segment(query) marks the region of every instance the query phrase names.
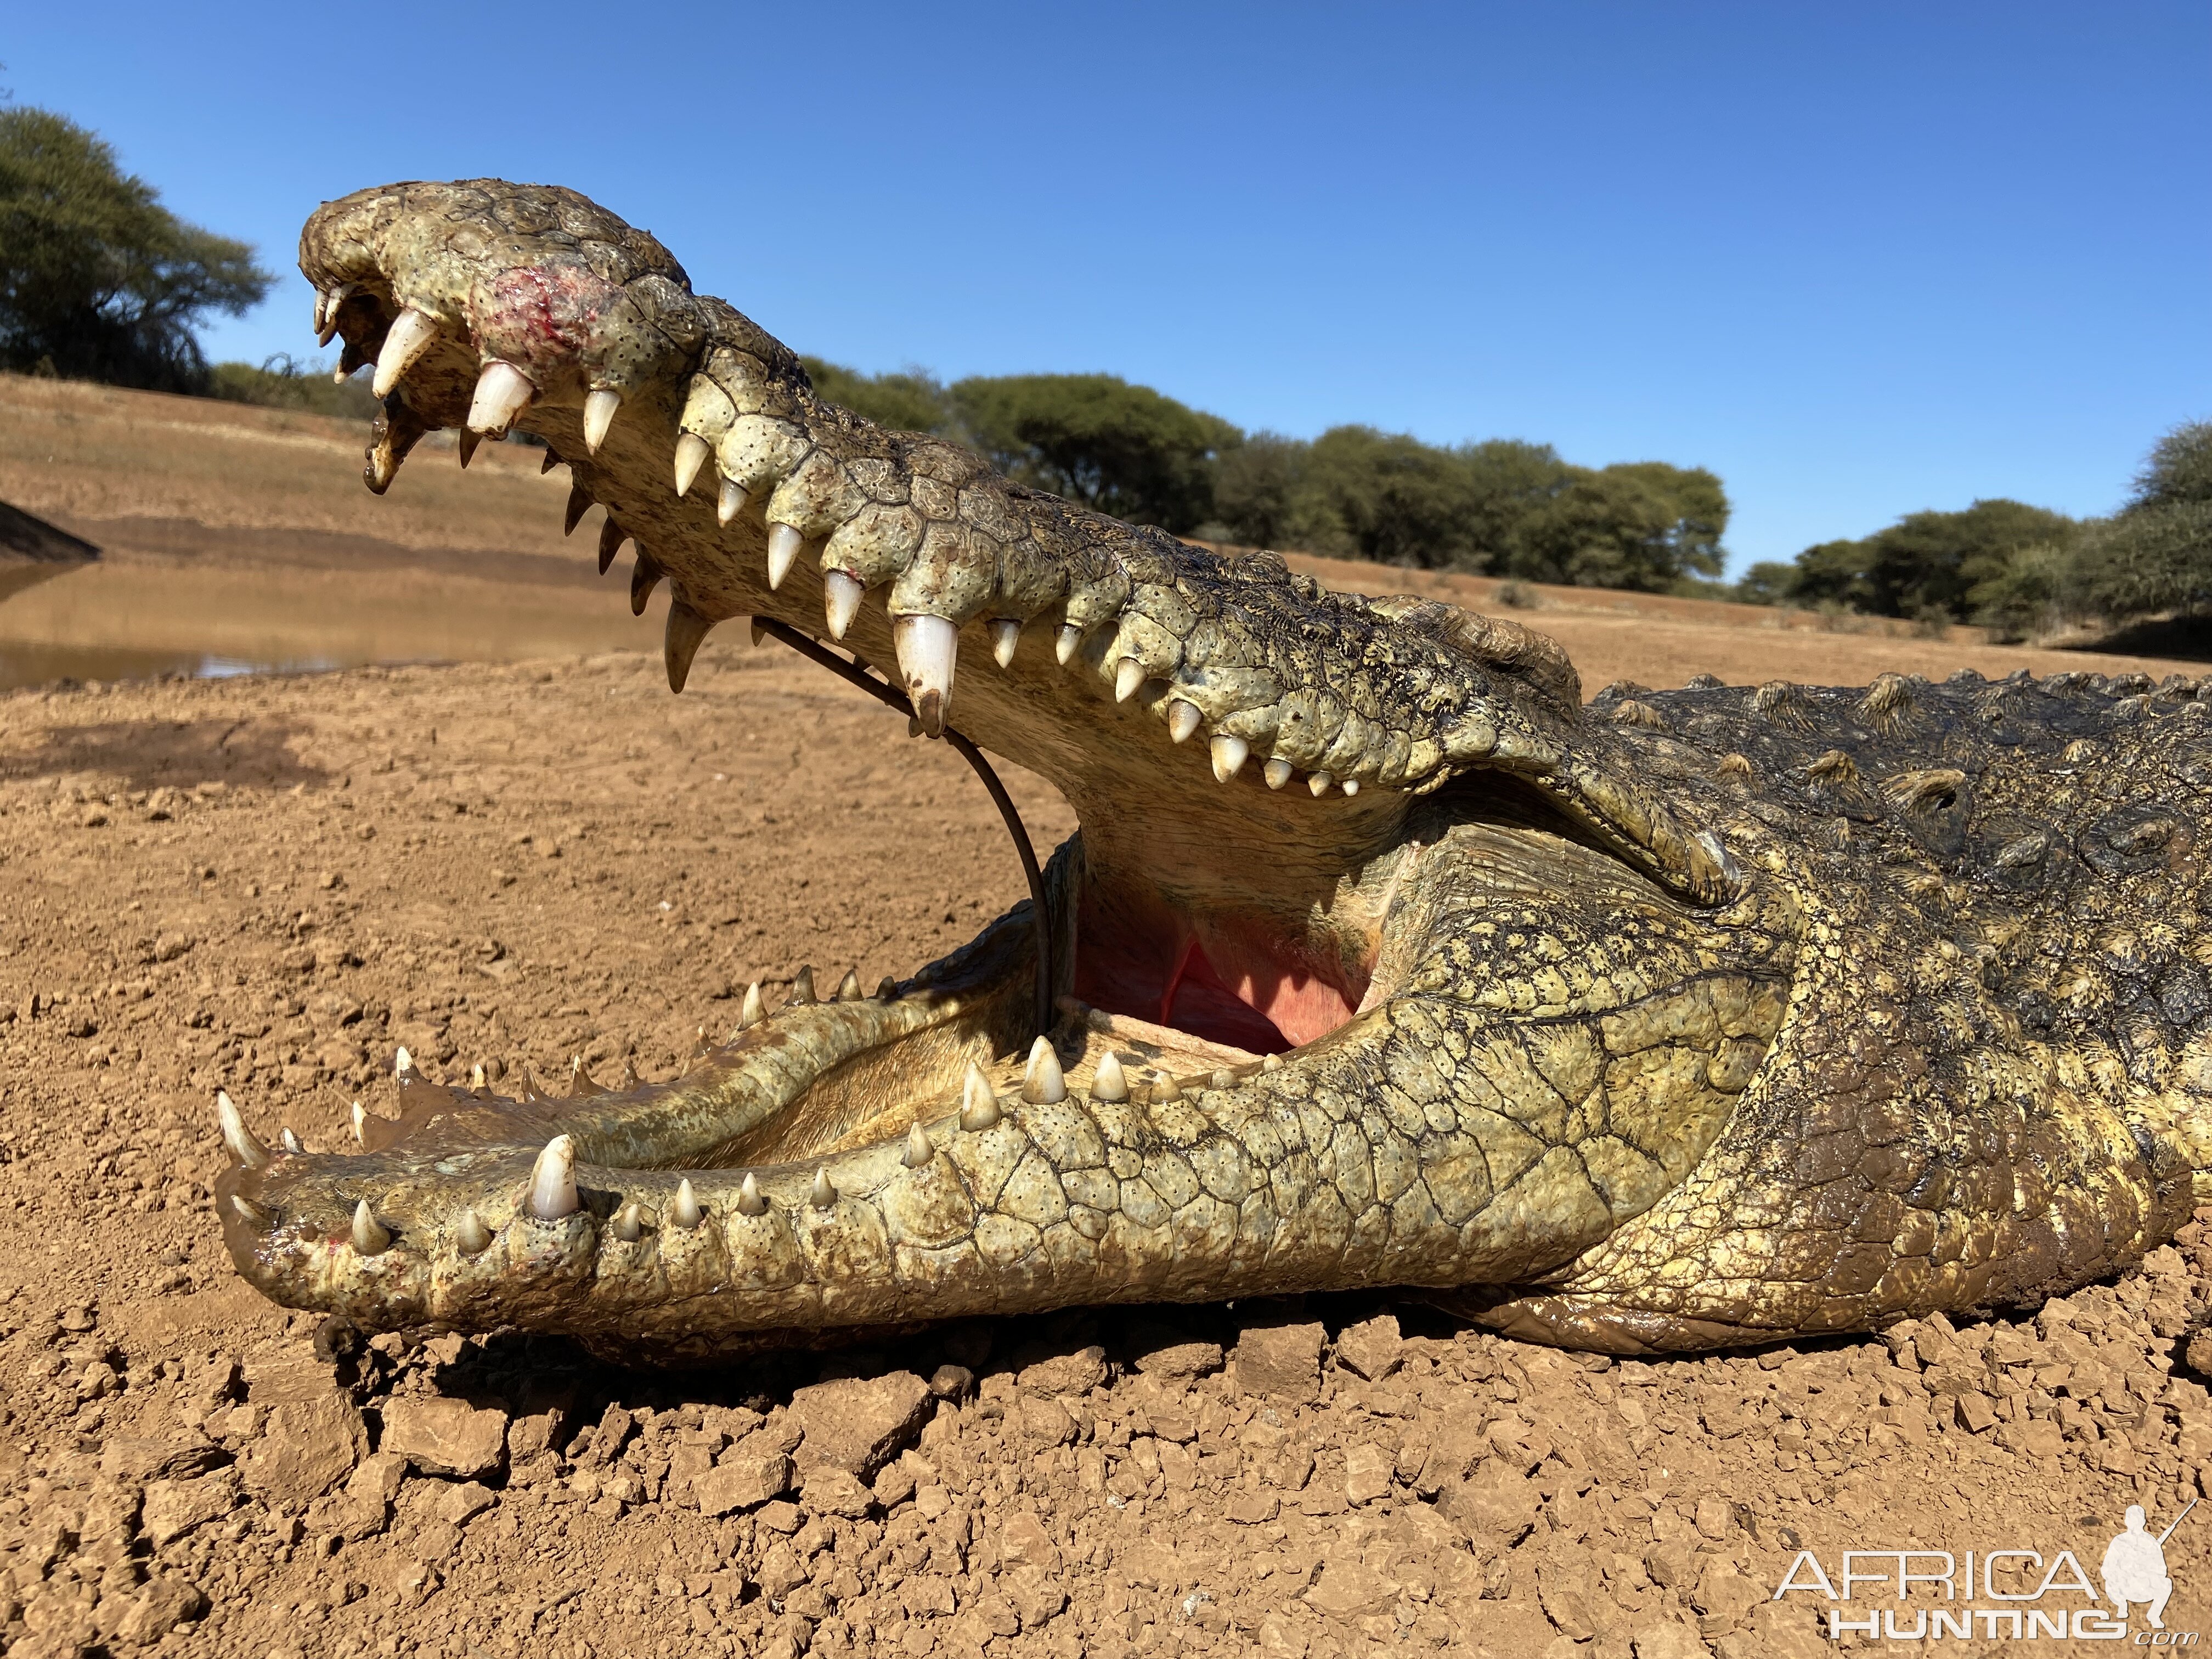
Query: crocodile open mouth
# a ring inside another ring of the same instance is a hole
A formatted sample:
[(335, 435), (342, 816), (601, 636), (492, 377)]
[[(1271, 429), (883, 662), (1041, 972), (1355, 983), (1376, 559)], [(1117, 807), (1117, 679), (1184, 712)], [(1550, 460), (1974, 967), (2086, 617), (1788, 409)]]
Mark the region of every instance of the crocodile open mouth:
[(955, 445), (878, 429), (815, 398), (792, 354), (726, 305), (698, 297), (659, 245), (568, 191), (483, 181), (368, 191), (323, 207), (303, 234), (301, 261), (348, 371), (373, 362), (382, 405), (367, 472), (381, 492), (422, 432), (535, 433), (574, 476), (568, 527), (601, 507), (600, 567), (634, 541), (633, 605), (670, 582), (666, 661), (675, 690), (711, 626), (746, 617), (907, 709), (915, 732), (1003, 755), (1052, 781), (1083, 827), (1031, 880), (1034, 897), (945, 960), (872, 989), (802, 974), (780, 1008), (749, 992), (739, 1027), (672, 1081), (603, 1085), (579, 1070), (562, 1096), (430, 1081), (401, 1065), (398, 1116), (362, 1114), (346, 1155), (264, 1145), (226, 1099), (222, 1224), (240, 1271), (273, 1297), (378, 1327), (513, 1325), (679, 1346), (769, 1329), (858, 1325), (1086, 1301), (1233, 1296), (1344, 1282), (1503, 1285), (1564, 1262), (1656, 1200), (1711, 1143), (1779, 1024), (1793, 941), (1717, 842), (1637, 787), (1632, 757), (1583, 718), (1573, 670), (1540, 635), (1437, 604), (1330, 594), (1271, 555), (1224, 557), (1008, 484)]

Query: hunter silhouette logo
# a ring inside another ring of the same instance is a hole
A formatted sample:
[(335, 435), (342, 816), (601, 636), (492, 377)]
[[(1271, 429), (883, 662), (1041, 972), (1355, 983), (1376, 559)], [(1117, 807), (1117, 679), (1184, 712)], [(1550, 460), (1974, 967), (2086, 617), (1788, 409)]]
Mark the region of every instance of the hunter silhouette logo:
[(2139, 1505), (2131, 1505), (2125, 1513), (2124, 1531), (2112, 1540), (2101, 1561), (2100, 1576), (2106, 1592), (2113, 1605), (2113, 1618), (2125, 1621), (2130, 1603), (2144, 1603), (2148, 1622), (2154, 1631), (2164, 1630), (2162, 1614), (2174, 1588), (2166, 1570), (2162, 1546), (2196, 1505), (2194, 1499), (2164, 1531), (2154, 1538), (2147, 1531), (2146, 1511)]
[(1846, 1550), (1832, 1578), (1814, 1551), (1800, 1550), (1772, 1595), (1774, 1601), (1795, 1594), (1813, 1594), (1833, 1603), (1826, 1613), (1826, 1634), (1838, 1642), (1847, 1633), (1871, 1641), (1923, 1641), (1932, 1638), (2127, 1640), (2130, 1607), (2141, 1609), (2148, 1628), (2133, 1634), (2133, 1646), (2195, 1647), (2196, 1632), (2166, 1632), (2162, 1617), (2174, 1589), (2163, 1547), (2197, 1504), (2193, 1498), (2163, 1531), (2153, 1534), (2143, 1507), (2131, 1505), (2099, 1563), (2104, 1603), (2075, 1553), (2007, 1548), (1963, 1553), (1923, 1549)]

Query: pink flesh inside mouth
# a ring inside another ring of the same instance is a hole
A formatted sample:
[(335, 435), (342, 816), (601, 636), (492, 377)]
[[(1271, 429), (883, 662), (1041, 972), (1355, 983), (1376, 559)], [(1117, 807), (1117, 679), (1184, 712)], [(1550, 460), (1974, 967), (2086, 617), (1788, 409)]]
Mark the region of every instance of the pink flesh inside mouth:
[(1292, 939), (1257, 919), (1215, 916), (1198, 918), (1151, 904), (1142, 921), (1087, 893), (1079, 912), (1074, 994), (1079, 999), (1109, 1013), (1125, 1015), (1255, 1054), (1282, 1054), (1322, 1037), (1352, 1018), (1366, 991), (1366, 971), (1348, 972), (1342, 963), (1320, 961), (1306, 940)]

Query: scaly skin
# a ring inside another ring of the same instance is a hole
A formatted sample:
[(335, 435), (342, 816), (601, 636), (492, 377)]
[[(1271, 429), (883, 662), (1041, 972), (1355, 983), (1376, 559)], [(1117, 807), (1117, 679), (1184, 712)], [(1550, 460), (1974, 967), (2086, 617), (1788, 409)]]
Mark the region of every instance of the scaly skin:
[[(1618, 1352), (1711, 1347), (2039, 1300), (2130, 1264), (2212, 1194), (2212, 937), (2202, 918), (2210, 713), (2192, 684), (1882, 679), (1869, 689), (1610, 688), (1585, 710), (1571, 666), (1547, 639), (1443, 605), (1328, 594), (1269, 555), (1229, 560), (1010, 484), (943, 441), (883, 431), (815, 398), (791, 353), (721, 302), (699, 298), (659, 245), (568, 191), (478, 181), (371, 190), (325, 206), (303, 234), (301, 268), (335, 305), (349, 368), (377, 360), (408, 307), (436, 326), (387, 396), (368, 467), (380, 490), (421, 432), (468, 422), (537, 432), (606, 518), (602, 551), (638, 542), (635, 601), (668, 579), (671, 685), (714, 622), (750, 615), (828, 635), (909, 693), (921, 731), (957, 730), (1054, 781), (1084, 825), (1047, 872), (1054, 1054), (1022, 1062), (1037, 971), (1026, 905), (908, 981), (758, 1014), (673, 1083), (508, 1100), (401, 1073), (401, 1118), (365, 1120), (360, 1156), (270, 1152), (233, 1115), (223, 1225), (240, 1270), (273, 1298), (375, 1326), (530, 1327), (635, 1353), (708, 1352), (736, 1340), (1092, 1302), (1198, 1299), (1358, 1286), (1412, 1286), (1520, 1335)], [(585, 440), (592, 392), (621, 398), (595, 451)]]

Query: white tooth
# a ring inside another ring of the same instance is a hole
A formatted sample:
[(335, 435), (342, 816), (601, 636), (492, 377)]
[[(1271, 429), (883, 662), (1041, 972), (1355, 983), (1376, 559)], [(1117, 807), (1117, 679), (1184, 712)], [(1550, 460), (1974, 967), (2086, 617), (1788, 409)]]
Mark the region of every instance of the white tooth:
[(365, 1145), (365, 1123), (368, 1116), (361, 1102), (357, 1100), (352, 1103), (350, 1113), (351, 1129), (357, 1144)]
[(749, 1217), (757, 1217), (766, 1212), (768, 1206), (759, 1189), (755, 1175), (748, 1170), (743, 1180), (736, 1202), (736, 1206), (740, 1214)]
[(1177, 699), (1170, 702), (1168, 712), (1168, 727), (1171, 741), (1181, 744), (1198, 730), (1202, 721), (1202, 713), (1196, 706), (1184, 700)]
[(258, 1226), (267, 1225), (274, 1218), (275, 1212), (268, 1207), (246, 1198), (242, 1194), (234, 1193), (230, 1196), (229, 1202), (233, 1212), (249, 1225)]
[(688, 1178), (680, 1179), (678, 1190), (670, 1211), (670, 1219), (675, 1226), (686, 1230), (696, 1228), (702, 1218), (702, 1213)]
[(474, 390), (466, 422), (469, 430), (497, 436), (507, 431), (515, 417), (536, 397), (536, 387), (519, 368), (505, 362), (495, 361), (483, 366)]
[(1054, 651), (1057, 662), (1063, 666), (1069, 662), (1080, 644), (1083, 630), (1071, 623), (1062, 626), (1056, 635)]
[(1280, 790), (1290, 781), (1295, 770), (1288, 762), (1279, 759), (1271, 759), (1264, 766), (1263, 774), (1267, 787), (1271, 790)]
[(831, 570), (824, 574), (825, 611), (828, 628), (833, 639), (842, 641), (859, 608), (865, 590), (858, 580), (842, 570)]
[(1316, 771), (1309, 777), (1308, 783), (1310, 793), (1316, 797), (1325, 794), (1334, 783), (1333, 776), (1328, 771)]
[(248, 1170), (257, 1170), (265, 1167), (270, 1160), (269, 1151), (246, 1127), (240, 1112), (226, 1092), (218, 1091), (216, 1107), (222, 1137), (233, 1158)]
[(720, 481), (717, 507), (717, 523), (726, 526), (743, 510), (747, 503), (747, 491), (734, 481), (725, 479)]
[(1341, 786), (1343, 793), (1347, 797), (1358, 795), (1361, 786), (1359, 780), (1355, 777), (1344, 780)]
[(408, 368), (421, 356), (437, 337), (437, 325), (428, 315), (411, 307), (403, 311), (389, 328), (377, 359), (372, 384), (374, 395), (381, 399), (393, 390)]
[(837, 1200), (837, 1191), (826, 1173), (826, 1167), (818, 1167), (810, 1194), (810, 1200), (814, 1208), (826, 1210), (832, 1208)]
[(280, 1129), (280, 1143), (286, 1152), (297, 1155), (304, 1153), (305, 1148), (296, 1133), (287, 1126)]
[(480, 1090), (488, 1087), (488, 1079), (485, 1067), (479, 1062), (471, 1066), (470, 1087), (474, 1090)]
[(1092, 1098), (1110, 1103), (1124, 1102), (1128, 1098), (1128, 1092), (1125, 1072), (1116, 1054), (1109, 1050), (1098, 1062), (1089, 1092)]
[(771, 590), (778, 590), (797, 560), (804, 538), (799, 530), (788, 525), (778, 523), (770, 526), (767, 560), (767, 574)]
[(1115, 684), (1115, 696), (1117, 702), (1126, 702), (1142, 684), (1146, 676), (1142, 664), (1133, 658), (1125, 657), (1121, 659), (1116, 667)]
[(1022, 1093), (1024, 1100), (1031, 1103), (1049, 1104), (1065, 1101), (1067, 1093), (1061, 1068), (1053, 1045), (1042, 1035), (1034, 1041), (1027, 1064)]
[(331, 372), (331, 378), (334, 384), (342, 386), (347, 384), (352, 378), (352, 373), (343, 367), (342, 363), (334, 366)]
[(1249, 744), (1244, 738), (1224, 733), (1214, 736), (1211, 744), (1212, 769), (1218, 781), (1225, 783), (1235, 777), (1249, 756)]
[(744, 1030), (757, 1024), (764, 1018), (765, 1011), (759, 983), (755, 981), (750, 985), (742, 1002), (738, 1022), (739, 1030)]
[(574, 1175), (574, 1143), (572, 1136), (563, 1133), (552, 1138), (538, 1155), (534, 1166), (526, 1205), (531, 1214), (540, 1220), (556, 1221), (575, 1212), (580, 1205)]
[(988, 624), (994, 659), (1001, 669), (1009, 667), (1018, 648), (1022, 624), (1018, 619), (996, 619)]
[(1152, 1098), (1154, 1103), (1170, 1103), (1180, 1100), (1182, 1096), (1178, 1080), (1172, 1073), (1162, 1072), (1158, 1074), (1152, 1085)]
[(605, 439), (622, 401), (622, 394), (610, 388), (592, 391), (586, 397), (582, 419), (583, 432), (588, 454), (595, 455)]
[(641, 1206), (634, 1200), (623, 1205), (614, 1218), (613, 1229), (617, 1237), (624, 1243), (636, 1243), (641, 1236), (642, 1225)]
[(1003, 1114), (988, 1079), (973, 1060), (969, 1064), (963, 1081), (963, 1101), (958, 1117), (959, 1127), (965, 1131), (980, 1131), (996, 1126)]
[(934, 1153), (930, 1142), (920, 1122), (916, 1121), (912, 1126), (902, 1152), (902, 1162), (908, 1169), (918, 1169), (931, 1162)]
[(1262, 1058), (1261, 1069), (1264, 1072), (1274, 1072), (1281, 1069), (1282, 1062), (1279, 1054), (1269, 1054)]
[(456, 1246), (464, 1255), (477, 1255), (489, 1247), (493, 1238), (490, 1231), (472, 1207), (464, 1209), (455, 1225), (453, 1236)]
[(358, 1200), (351, 1227), (351, 1241), (353, 1247), (359, 1255), (368, 1256), (380, 1255), (390, 1248), (392, 1234), (376, 1220), (367, 1200)]
[(678, 439), (674, 458), (674, 478), (676, 492), (679, 497), (686, 495), (699, 471), (709, 457), (711, 452), (706, 441), (695, 434), (684, 433)]
[(940, 736), (946, 722), (954, 682), (957, 646), (957, 627), (950, 618), (925, 615), (897, 617), (893, 628), (896, 660), (916, 716), (926, 733)]

